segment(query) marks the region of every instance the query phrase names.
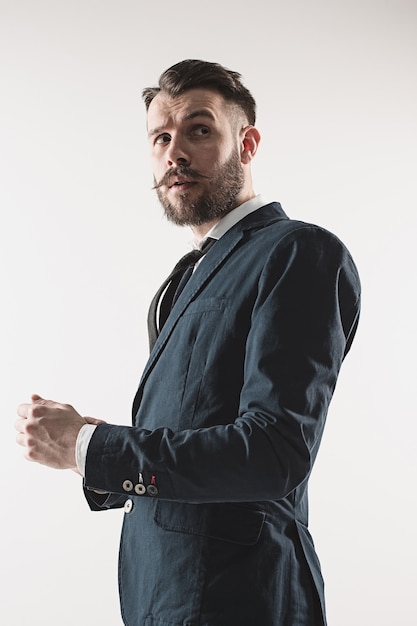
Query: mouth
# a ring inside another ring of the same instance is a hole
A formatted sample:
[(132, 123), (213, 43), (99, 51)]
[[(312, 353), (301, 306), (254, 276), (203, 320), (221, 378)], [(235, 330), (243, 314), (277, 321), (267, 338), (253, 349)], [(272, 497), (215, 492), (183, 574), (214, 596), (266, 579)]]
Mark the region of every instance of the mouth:
[(202, 180), (210, 178), (196, 170), (192, 169), (187, 166), (179, 166), (175, 168), (172, 168), (163, 175), (158, 182), (154, 175), (154, 184), (153, 189), (158, 190), (156, 189), (165, 188), (166, 190), (181, 191), (185, 191), (198, 184)]
[(170, 180), (168, 187), (170, 189), (181, 191), (187, 190), (196, 184), (197, 184), (197, 182), (192, 180), (184, 179), (172, 179), (174, 180)]

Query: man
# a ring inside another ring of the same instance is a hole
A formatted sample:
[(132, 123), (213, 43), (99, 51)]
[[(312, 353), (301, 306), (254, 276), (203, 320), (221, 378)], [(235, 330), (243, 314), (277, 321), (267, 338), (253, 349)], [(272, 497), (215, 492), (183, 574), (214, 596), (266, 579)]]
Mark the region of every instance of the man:
[(153, 303), (149, 314), (151, 351), (133, 405), (133, 427), (113, 425), (80, 416), (73, 408), (32, 396), (32, 403), (20, 405), (17, 441), (26, 448), (26, 458), (54, 467), (75, 469), (84, 476), (85, 494), (92, 509), (125, 508), (119, 563), (121, 606), (124, 622), (130, 626), (317, 626), (325, 624), (324, 595), (319, 563), (307, 527), (307, 483), (319, 446), (329, 404), (343, 358), (350, 347), (358, 322), (360, 289), (356, 268), (345, 246), (333, 235), (319, 227), (288, 219), (279, 203), (267, 203), (254, 193), (250, 168), (261, 137), (255, 127), (255, 102), (237, 74), (213, 63), (190, 60), (177, 64), (162, 74), (158, 88), (144, 90), (155, 187), (168, 218), (178, 225), (190, 225), (201, 253), (196, 253), (187, 283), (181, 273), (191, 262), (188, 256)]

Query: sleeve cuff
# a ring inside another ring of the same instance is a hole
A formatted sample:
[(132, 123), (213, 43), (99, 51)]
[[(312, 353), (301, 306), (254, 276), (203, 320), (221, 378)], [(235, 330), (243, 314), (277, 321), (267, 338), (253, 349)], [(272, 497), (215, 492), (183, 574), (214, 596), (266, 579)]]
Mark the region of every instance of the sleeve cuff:
[(85, 467), (88, 447), (92, 436), (96, 428), (96, 425), (90, 424), (85, 424), (79, 431), (76, 443), (76, 459), (77, 467), (79, 471), (84, 478), (85, 475)]

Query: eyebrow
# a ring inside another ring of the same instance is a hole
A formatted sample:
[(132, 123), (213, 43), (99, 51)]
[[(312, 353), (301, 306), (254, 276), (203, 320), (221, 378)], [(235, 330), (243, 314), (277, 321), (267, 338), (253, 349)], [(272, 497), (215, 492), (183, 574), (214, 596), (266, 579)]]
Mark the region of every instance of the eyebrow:
[(213, 121), (215, 120), (215, 118), (213, 114), (207, 109), (198, 109), (200, 110), (193, 111), (186, 115), (183, 119), (183, 121), (187, 121), (195, 118), (196, 117), (207, 117)]
[[(207, 109), (199, 109), (189, 113), (182, 118), (182, 122), (191, 120), (198, 117), (206, 117), (212, 121), (216, 121), (214, 115)], [(156, 135), (163, 131), (164, 126), (160, 126), (152, 129), (148, 132), (148, 138)]]

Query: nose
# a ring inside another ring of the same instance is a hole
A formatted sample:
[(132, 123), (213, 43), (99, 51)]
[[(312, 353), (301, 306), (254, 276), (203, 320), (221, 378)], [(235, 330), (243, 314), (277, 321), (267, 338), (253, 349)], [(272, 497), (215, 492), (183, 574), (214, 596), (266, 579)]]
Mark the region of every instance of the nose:
[(190, 158), (186, 150), (183, 142), (177, 137), (172, 137), (166, 154), (167, 163), (168, 167), (172, 167), (176, 165), (190, 165)]

